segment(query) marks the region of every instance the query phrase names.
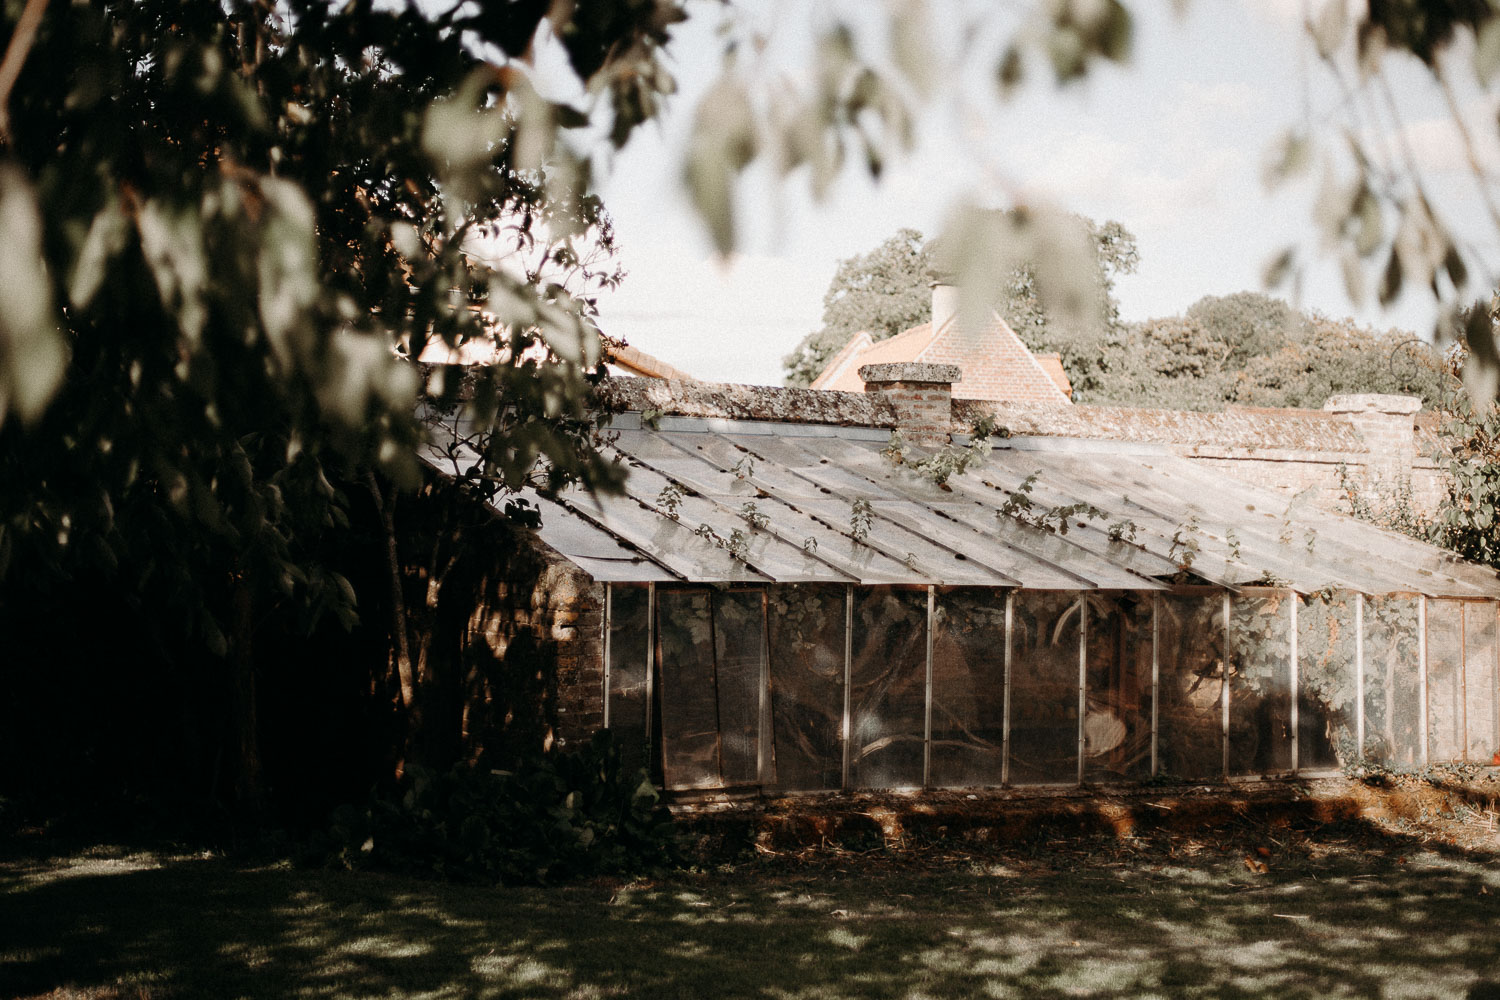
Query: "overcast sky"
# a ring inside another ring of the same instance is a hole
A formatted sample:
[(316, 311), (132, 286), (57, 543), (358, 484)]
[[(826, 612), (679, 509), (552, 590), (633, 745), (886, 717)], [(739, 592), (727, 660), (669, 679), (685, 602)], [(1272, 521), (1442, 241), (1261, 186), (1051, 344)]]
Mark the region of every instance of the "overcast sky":
[[(1269, 147), (1289, 126), (1338, 124), (1338, 95), (1300, 39), (1300, 0), (1197, 0), (1180, 19), (1166, 0), (1141, 0), (1131, 66), (1096, 70), (1084, 85), (1060, 91), (1039, 71), (1020, 97), (1004, 105), (963, 97), (988, 79), (989, 66), (979, 66), (977, 80), (950, 80), (924, 113), (917, 148), (875, 185), (853, 168), (845, 171), (828, 200), (815, 204), (802, 175), (776, 186), (754, 170), (743, 183), (744, 249), (732, 261), (718, 261), (679, 184), (682, 149), (698, 98), (719, 72), (718, 5), (703, 3), (669, 49), (680, 89), (663, 121), (647, 128), (616, 158), (601, 187), (616, 226), (628, 279), (601, 306), (602, 329), (697, 376), (708, 380), (780, 384), (782, 356), (820, 323), (823, 295), (840, 259), (869, 250), (904, 225), (935, 236), (946, 214), (965, 197), (1004, 208), (1015, 191), (1094, 218), (1119, 220), (1139, 238), (1140, 273), (1121, 279), (1117, 291), (1126, 320), (1177, 314), (1202, 296), (1259, 288), (1265, 261), (1296, 240), (1311, 259), (1320, 259), (1311, 213), (1319, 175), (1269, 195), (1260, 180)], [(1391, 79), (1429, 188), (1461, 218), (1474, 214), (1473, 187), (1438, 95), (1419, 73), (1396, 69)], [(1429, 331), (1434, 317), (1431, 295), (1408, 295), (1392, 313), (1350, 305), (1335, 261), (1325, 259), (1306, 274), (1300, 305), (1373, 323)], [(802, 64), (818, 4), (750, 2), (750, 18), (769, 29), (770, 50), (790, 72)], [(956, 44), (966, 14), (987, 8), (959, 0), (933, 2), (939, 45)], [(1500, 163), (1493, 139), (1493, 106), (1472, 89), (1464, 98), (1490, 138), (1480, 151), (1488, 163)], [(965, 113), (965, 103), (979, 104), (984, 114)]]

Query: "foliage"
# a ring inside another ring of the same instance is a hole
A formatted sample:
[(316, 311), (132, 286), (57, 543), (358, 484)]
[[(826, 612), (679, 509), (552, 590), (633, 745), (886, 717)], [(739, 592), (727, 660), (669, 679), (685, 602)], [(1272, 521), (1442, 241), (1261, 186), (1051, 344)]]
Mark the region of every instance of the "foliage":
[[(480, 501), (526, 485), (611, 487), (621, 472), (597, 453), (588, 374), (600, 357), (592, 320), (595, 296), (619, 281), (610, 222), (587, 186), (589, 166), (565, 141), (589, 123), (607, 123), (613, 144), (622, 143), (670, 85), (656, 54), (682, 10), (671, 0), (549, 8), (540, 4), (417, 6), (254, 0), (54, 4), (12, 2), (0, 7), (10, 76), (0, 95), (0, 213), (12, 251), (0, 267), (0, 583), (8, 593), (21, 586), (70, 608), (88, 587), (117, 593), (147, 623), (130, 655), (229, 674), (240, 791), (258, 799), (255, 708), (256, 644), (324, 622), (370, 625), (389, 587), (352, 576), (342, 555), (368, 541), (351, 527), (377, 518), (394, 537), (395, 489), (419, 484), (419, 450), (430, 434), (449, 448), (446, 485)], [(531, 85), (525, 55), (544, 15), (597, 107), (586, 110), (542, 99)], [(504, 361), (458, 381), (419, 371), (411, 359), (429, 343), (495, 345)], [(429, 622), (397, 611), (388, 627), (401, 667), (399, 709), (415, 712), (413, 697)], [(424, 389), (442, 401), (423, 420), (416, 403)]]
[(1380, 332), (1347, 319), (1335, 319), (1314, 313), (1306, 317), (1305, 331), (1300, 339), (1292, 340), (1248, 360), (1235, 376), (1231, 395), (1235, 403), (1259, 406), (1320, 408), (1330, 396), (1343, 393), (1386, 393), (1418, 396), (1429, 407), (1436, 404), (1451, 390), (1451, 381), (1441, 362), (1428, 345), (1407, 332), (1394, 329)]
[(677, 857), (671, 819), (644, 769), (626, 774), (608, 731), (599, 731), (587, 747), (576, 752), (542, 755), (526, 760), (515, 772), (496, 772), (462, 763), (440, 774), (413, 766), (395, 794), (375, 794), (363, 809), (347, 805), (336, 811), (329, 835), (328, 860), (345, 867), (425, 874), (452, 880), (509, 884), (537, 884), (596, 874), (619, 874), (671, 866)]
[(853, 500), (851, 505), (850, 534), (856, 541), (862, 541), (869, 535), (873, 522), (873, 509), (868, 499), (860, 497)]
[(1493, 405), (1478, 405), (1469, 394), (1452, 389), (1443, 399), (1440, 411), (1443, 417), (1442, 435), (1448, 448), (1445, 465), (1447, 492), (1431, 527), (1431, 540), (1455, 552), (1466, 559), (1500, 569), (1500, 532), (1497, 528), (1497, 513), (1500, 509), (1500, 409)]
[(1175, 316), (1127, 324), (1105, 343), (1097, 363), (1098, 371), (1091, 387), (1076, 389), (1075, 398), (1082, 402), (1197, 410), (1221, 409), (1230, 390), (1231, 378), (1224, 365), (1231, 349), (1194, 320)]
[(1227, 366), (1241, 368), (1252, 358), (1266, 355), (1288, 344), (1301, 341), (1306, 335), (1307, 319), (1284, 301), (1264, 293), (1245, 291), (1223, 296), (1204, 296), (1186, 310), (1184, 317), (1199, 324), (1213, 339), (1226, 345), (1229, 352), (1225, 359)]
[[(1433, 206), (1383, 65), (1414, 58), (1448, 106), (1485, 213), (1478, 221), (1500, 232), (1500, 206), (1492, 192), (1493, 176), (1450, 78), (1458, 60), (1439, 58), (1453, 51), (1469, 56), (1481, 86), (1490, 87), (1500, 69), (1500, 9), (1478, 0), (1436, 5), (1393, 0), (1365, 5), (1326, 0), (1306, 17), (1304, 40), (1327, 77), (1310, 79), (1303, 122), (1290, 126), (1271, 153), (1263, 176), (1274, 187), (1320, 166), (1323, 180), (1314, 203), (1313, 227), (1322, 252), (1337, 256), (1351, 300), (1362, 305), (1371, 289), (1385, 306), (1409, 290), (1431, 290), (1442, 313), (1431, 334), (1441, 347), (1460, 337), (1463, 310), (1476, 296), (1479, 250), (1494, 240), (1458, 240)], [(736, 99), (726, 105), (718, 91), (705, 100), (701, 120), (726, 152), (700, 204), (713, 232), (726, 231), (734, 179), (756, 156), (764, 156), (784, 174), (808, 164), (814, 194), (825, 192), (848, 151), (863, 143), (868, 172), (878, 179), (887, 154), (908, 144), (915, 104), (931, 100), (937, 80), (962, 79), (972, 62), (989, 63), (1002, 102), (1016, 94), (1038, 63), (1061, 85), (1081, 82), (1100, 62), (1128, 60), (1134, 28), (1130, 7), (1118, 1), (1059, 2), (1020, 5), (1005, 16), (1001, 32), (978, 33), (947, 60), (934, 48), (932, 26), (923, 3), (893, 4), (884, 44), (857, 37), (839, 8), (817, 25), (810, 88), (762, 79), (764, 94), (754, 97), (742, 61), (730, 60), (723, 77)], [(1018, 197), (1000, 217), (967, 203), (956, 209), (941, 238), (951, 245), (960, 281), (981, 301), (996, 300), (1013, 266), (1032, 260), (1046, 271), (1036, 276), (1049, 313), (1070, 318), (1044, 342), (1089, 340), (1083, 299), (1091, 263), (1056, 209)], [(1500, 382), (1500, 350), (1490, 335), (1474, 343), (1467, 383), (1482, 403), (1492, 399)], [(831, 351), (855, 330), (815, 334), (787, 359), (789, 382), (803, 385)], [(1275, 329), (1277, 316), (1260, 303), (1229, 303), (1232, 309), (1256, 304), (1261, 323), (1224, 333), (1234, 368), (1265, 348), (1262, 335)], [(1276, 252), (1265, 268), (1267, 287), (1299, 286), (1306, 261), (1295, 243)], [(1071, 377), (1086, 399), (1095, 389), (1088, 351), (1058, 344)], [(731, 52), (764, 50), (765, 35), (730, 27), (726, 44)], [(1193, 319), (1211, 322), (1214, 303), (1201, 303)]]
[(1274, 407), (1320, 408), (1332, 394), (1355, 392), (1377, 392), (1416, 395), (1432, 406), (1448, 391), (1449, 378), (1429, 347), (1409, 333), (1395, 329), (1380, 331), (1347, 320), (1297, 312), (1279, 300), (1252, 292), (1201, 300), (1180, 317), (1164, 317), (1126, 326), (1102, 348), (1095, 385), (1078, 393), (1081, 401), (1192, 410), (1218, 410), (1229, 404)]
[(849, 339), (860, 331), (869, 332), (873, 340), (883, 340), (929, 320), (931, 313), (930, 290), (931, 250), (919, 231), (905, 227), (871, 251), (841, 261), (825, 294), (821, 329), (807, 335), (783, 361), (787, 374), (787, 385), (809, 385)]
[(910, 462), (911, 448), (907, 445), (899, 429), (893, 431), (890, 441), (880, 454), (894, 465), (906, 465), (915, 473), (940, 487), (945, 487), (948, 480), (955, 475), (962, 475), (972, 466), (982, 463), (992, 449), (991, 436), (1010, 437), (1009, 430), (996, 425), (993, 419), (987, 416), (975, 421), (968, 444), (948, 443), (931, 454)]

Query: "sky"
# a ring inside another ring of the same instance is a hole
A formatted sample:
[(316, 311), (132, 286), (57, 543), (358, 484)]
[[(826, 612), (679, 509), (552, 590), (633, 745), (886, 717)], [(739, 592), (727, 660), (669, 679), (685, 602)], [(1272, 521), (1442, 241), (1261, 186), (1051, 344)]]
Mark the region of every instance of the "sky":
[[(1131, 6), (1137, 17), (1132, 60), (1127, 67), (1100, 66), (1082, 85), (1059, 89), (1038, 66), (1020, 94), (1006, 103), (972, 97), (988, 86), (990, 67), (971, 59), (970, 75), (941, 80), (921, 110), (915, 148), (873, 184), (863, 171), (845, 168), (825, 200), (813, 200), (807, 178), (795, 172), (777, 184), (765, 170), (752, 167), (740, 184), (743, 237), (732, 259), (718, 258), (680, 183), (681, 165), (697, 102), (721, 70), (720, 5), (704, 2), (667, 49), (679, 89), (660, 121), (647, 126), (608, 166), (599, 189), (615, 223), (627, 280), (600, 303), (602, 330), (705, 380), (780, 385), (783, 356), (820, 324), (823, 296), (840, 260), (869, 250), (904, 226), (934, 236), (955, 207), (970, 202), (1005, 208), (1013, 199), (1044, 200), (1095, 219), (1121, 221), (1138, 239), (1140, 270), (1119, 280), (1116, 292), (1126, 321), (1178, 314), (1202, 296), (1261, 289), (1265, 265), (1282, 247), (1298, 242), (1307, 267), (1296, 304), (1377, 325), (1430, 332), (1435, 314), (1431, 294), (1408, 294), (1391, 311), (1350, 303), (1337, 262), (1322, 255), (1313, 216), (1322, 170), (1316, 163), (1306, 178), (1270, 193), (1261, 178), (1273, 144), (1287, 129), (1310, 124), (1326, 140), (1320, 148), (1335, 162), (1347, 165), (1338, 129), (1346, 118), (1338, 90), (1319, 68), (1301, 27), (1300, 0), (1194, 0), (1181, 17), (1167, 0), (1143, 0)], [(1440, 209), (1458, 220), (1477, 218), (1480, 209), (1461, 149), (1437, 90), (1409, 65), (1387, 68), (1410, 148)], [(765, 76), (805, 73), (808, 39), (827, 9), (807, 3), (750, 0), (733, 9), (768, 36), (760, 69)], [(991, 13), (1015, 7), (933, 0), (933, 35), (940, 57), (967, 40), (999, 37), (1010, 28)], [(1460, 86), (1460, 99), (1473, 120), (1489, 122), (1477, 153), (1486, 165), (1500, 165), (1494, 134), (1494, 103), (1473, 86)], [(879, 31), (884, 4), (844, 6), (862, 30)], [(1494, 230), (1480, 227), (1465, 236), (1478, 258), (1494, 260)]]

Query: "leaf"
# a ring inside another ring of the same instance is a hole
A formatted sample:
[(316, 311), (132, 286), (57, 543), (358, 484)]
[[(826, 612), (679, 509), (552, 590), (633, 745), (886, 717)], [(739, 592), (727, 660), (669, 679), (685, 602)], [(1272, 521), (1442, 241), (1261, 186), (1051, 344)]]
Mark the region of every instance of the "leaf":
[(1021, 83), (1024, 75), (1024, 66), (1020, 50), (1017, 46), (1011, 45), (1006, 48), (996, 69), (996, 79), (1002, 98), (1008, 98)]
[(1474, 55), (1474, 68), (1480, 84), (1487, 86), (1500, 66), (1500, 17), (1492, 15), (1479, 29)]
[(1364, 272), (1362, 263), (1357, 254), (1346, 252), (1340, 255), (1340, 264), (1346, 292), (1351, 302), (1356, 306), (1362, 306), (1364, 301), (1366, 289)]
[(1313, 39), (1320, 57), (1326, 60), (1331, 58), (1341, 45), (1348, 29), (1348, 20), (1345, 8), (1345, 0), (1326, 0), (1316, 20), (1308, 23), (1307, 28)]
[(493, 70), (483, 66), (470, 74), (452, 97), (433, 101), (424, 113), (421, 137), (422, 148), (427, 155), (450, 171), (462, 172), (473, 168), (492, 158), (494, 148), (509, 129), (504, 117), (497, 109), (481, 109), (485, 91), (494, 78)]
[(1377, 291), (1378, 302), (1383, 306), (1387, 306), (1398, 298), (1403, 284), (1403, 274), (1399, 255), (1393, 247), (1382, 275)]
[(1434, 283), (1437, 270), (1442, 267), (1451, 244), (1448, 238), (1435, 221), (1424, 198), (1414, 195), (1405, 204), (1400, 225), (1394, 239), (1394, 250), (1399, 257), (1404, 278), (1428, 287)]
[(42, 220), (31, 185), (20, 171), (9, 165), (0, 167), (0, 231), (6, 236), (0, 244), (0, 424), (10, 410), (29, 423), (40, 416), (61, 385), (69, 358), (68, 346), (58, 328), (42, 251)]
[(705, 95), (698, 107), (684, 171), (684, 179), (698, 216), (708, 227), (715, 246), (720, 254), (727, 255), (736, 246), (736, 227), (733, 199), (735, 177), (754, 156), (758, 147), (751, 104), (742, 84), (727, 74)]
[(1295, 265), (1295, 249), (1291, 247), (1286, 247), (1273, 256), (1264, 266), (1262, 278), (1264, 287), (1268, 289), (1274, 289), (1285, 283), (1292, 273)]
[(925, 0), (890, 0), (890, 44), (892, 55), (896, 63), (918, 94), (925, 96), (931, 93), (936, 75), (936, 57), (931, 43), (932, 27), (928, 6)]
[(1465, 322), (1463, 336), (1468, 352), (1463, 371), (1464, 385), (1470, 396), (1471, 404), (1477, 412), (1486, 412), (1495, 399), (1500, 385), (1500, 352), (1497, 348), (1493, 319), (1485, 301), (1479, 301), (1469, 308)]
[(190, 346), (197, 346), (208, 316), (202, 298), (207, 279), (207, 263), (203, 240), (203, 220), (196, 207), (171, 204), (154, 197), (143, 205), (136, 218), (142, 251), (151, 270), (163, 308), (170, 315), (176, 315), (179, 329)]
[(300, 187), (288, 181), (265, 177), (259, 186), (269, 208), (263, 226), (257, 266), (259, 283), (257, 301), (262, 324), (272, 350), (285, 365), (295, 354), (289, 336), (301, 326), (307, 312), (316, 300), (319, 289), (317, 281), (318, 265), (313, 207)]
[(110, 260), (123, 249), (128, 237), (129, 223), (119, 206), (119, 200), (111, 197), (95, 216), (77, 256), (68, 283), (69, 304), (76, 309), (85, 308), (92, 300), (102, 283)]
[(1273, 189), (1291, 178), (1305, 173), (1311, 160), (1312, 144), (1304, 133), (1288, 130), (1277, 139), (1262, 171), (1262, 182), (1267, 189)]

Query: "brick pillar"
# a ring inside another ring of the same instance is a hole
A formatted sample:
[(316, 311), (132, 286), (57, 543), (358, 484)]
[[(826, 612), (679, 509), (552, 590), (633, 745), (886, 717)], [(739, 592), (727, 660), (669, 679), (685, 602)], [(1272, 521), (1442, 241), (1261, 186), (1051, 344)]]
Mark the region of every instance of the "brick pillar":
[(1421, 408), (1421, 399), (1409, 396), (1376, 394), (1352, 394), (1331, 396), (1325, 403), (1323, 410), (1347, 415), (1366, 447), (1365, 488), (1372, 490), (1393, 491), (1410, 483), (1415, 455), (1415, 415)]
[(940, 447), (948, 442), (952, 423), (952, 385), (961, 380), (961, 369), (954, 365), (911, 363), (864, 365), (857, 372), (864, 381), (868, 392), (878, 392), (891, 402), (896, 414), (896, 426), (907, 443), (924, 448)]

